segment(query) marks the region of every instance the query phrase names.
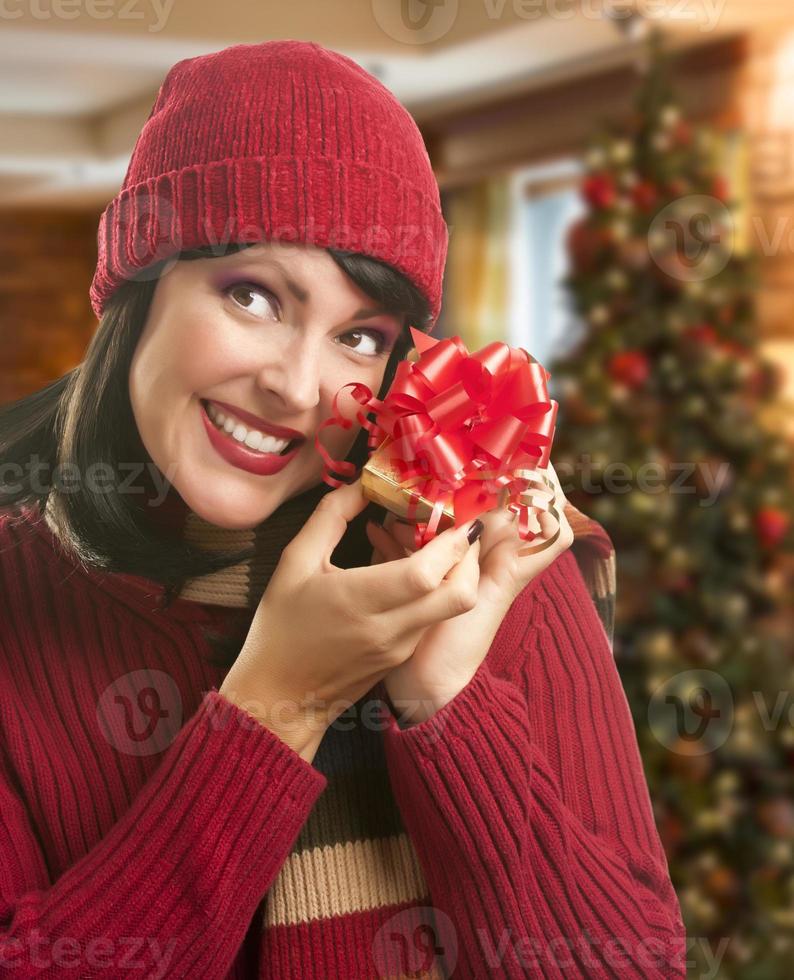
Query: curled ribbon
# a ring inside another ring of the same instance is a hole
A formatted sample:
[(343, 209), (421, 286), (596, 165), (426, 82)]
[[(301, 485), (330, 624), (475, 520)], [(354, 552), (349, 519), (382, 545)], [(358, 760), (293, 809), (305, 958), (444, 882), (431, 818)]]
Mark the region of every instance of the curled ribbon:
[[(417, 549), (435, 537), (444, 508), (451, 503), (456, 527), (501, 503), (517, 515), (520, 538), (530, 542), (540, 533), (539, 512), (549, 512), (559, 524), (551, 539), (521, 550), (519, 556), (539, 553), (552, 545), (560, 535), (560, 516), (556, 506), (554, 485), (541, 470), (548, 465), (558, 406), (548, 395), (546, 382), (550, 375), (526, 350), (495, 341), (471, 355), (459, 336), (438, 340), (410, 327), (419, 359), (399, 362), (389, 393), (380, 401), (366, 385), (356, 382), (342, 386), (334, 397), (332, 416), (319, 426), (314, 444), (324, 461), (323, 481), (335, 488), (342, 484), (329, 471), (356, 478), (355, 465), (332, 459), (320, 442), (320, 431), (333, 424), (348, 429), (354, 424), (338, 411), (338, 398), (347, 387), (360, 406), (355, 419), (369, 432), (368, 447), (386, 449), (404, 488), (417, 490), (408, 505), (407, 520), (414, 522)], [(433, 503), (427, 523), (414, 521), (420, 496)], [(366, 419), (367, 413), (376, 414), (377, 422)]]

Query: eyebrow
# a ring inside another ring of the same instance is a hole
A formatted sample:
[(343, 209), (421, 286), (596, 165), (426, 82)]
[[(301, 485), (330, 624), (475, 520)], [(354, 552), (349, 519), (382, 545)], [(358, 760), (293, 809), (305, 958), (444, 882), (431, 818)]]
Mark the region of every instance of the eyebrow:
[[(247, 258), (243, 259), (248, 264), (257, 264), (261, 262), (270, 265), (279, 271), (283, 277), (286, 285), (295, 298), (304, 306), (311, 297), (310, 293), (289, 277), (284, 267), (278, 260), (271, 258), (266, 258), (259, 260)], [(350, 319), (354, 320), (363, 319), (389, 313), (384, 307), (368, 308), (364, 307), (358, 310)]]

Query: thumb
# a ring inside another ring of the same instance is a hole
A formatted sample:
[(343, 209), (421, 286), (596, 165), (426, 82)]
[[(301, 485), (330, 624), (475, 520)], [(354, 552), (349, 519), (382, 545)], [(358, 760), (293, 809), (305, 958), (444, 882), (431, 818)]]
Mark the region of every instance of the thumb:
[(344, 484), (323, 495), (315, 509), (299, 532), (289, 544), (290, 555), (304, 567), (317, 567), (330, 563), (330, 557), (344, 534), (348, 525), (370, 502), (363, 492), (360, 477), (351, 484)]

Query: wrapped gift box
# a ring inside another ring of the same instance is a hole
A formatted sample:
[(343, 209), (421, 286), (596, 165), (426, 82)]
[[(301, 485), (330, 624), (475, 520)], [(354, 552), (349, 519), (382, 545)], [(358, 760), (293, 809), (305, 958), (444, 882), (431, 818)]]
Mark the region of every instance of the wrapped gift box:
[[(548, 465), (558, 406), (545, 388), (549, 373), (526, 351), (497, 341), (471, 354), (458, 336), (436, 340), (411, 327), (416, 348), (407, 359), (399, 363), (389, 392), (381, 402), (365, 385), (354, 382), (347, 386), (365, 411), (357, 414), (358, 421), (369, 430), (371, 454), (360, 475), (363, 491), (369, 499), (417, 527), (418, 541), (424, 543), (453, 525), (461, 525), (502, 504), (517, 514), (521, 538), (530, 541), (539, 533), (538, 511), (550, 511), (554, 517), (554, 485), (543, 472)], [(349, 476), (354, 468), (349, 462), (332, 460), (317, 438), (316, 444), (326, 463), (325, 481), (334, 487), (340, 484), (330, 470)], [(335, 400), (333, 416), (322, 424), (349, 427), (351, 422), (340, 415)], [(366, 411), (377, 415), (376, 423), (365, 418)]]

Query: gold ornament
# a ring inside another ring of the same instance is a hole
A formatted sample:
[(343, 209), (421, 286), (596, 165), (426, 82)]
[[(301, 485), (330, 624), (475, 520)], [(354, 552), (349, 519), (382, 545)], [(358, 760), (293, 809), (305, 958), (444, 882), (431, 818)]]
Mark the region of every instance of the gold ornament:
[(627, 162), (633, 156), (633, 147), (630, 141), (626, 140), (618, 140), (613, 142), (610, 148), (610, 156), (613, 162), (619, 165)]

